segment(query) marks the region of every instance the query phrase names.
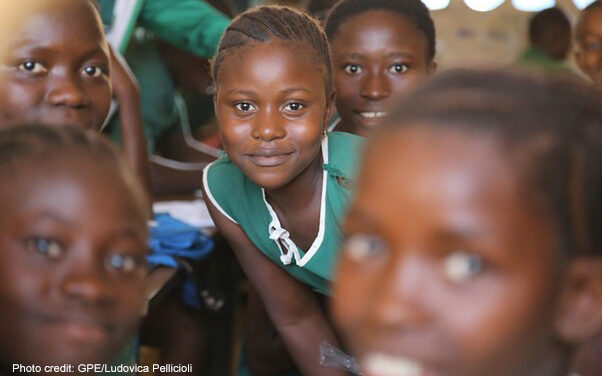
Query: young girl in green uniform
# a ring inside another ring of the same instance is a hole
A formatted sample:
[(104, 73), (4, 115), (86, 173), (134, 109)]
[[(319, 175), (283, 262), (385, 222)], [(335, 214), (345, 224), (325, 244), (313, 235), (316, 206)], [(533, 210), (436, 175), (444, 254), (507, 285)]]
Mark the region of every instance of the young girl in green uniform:
[(234, 20), (224, 34), (213, 62), (213, 76), (216, 85), (215, 102), (221, 137), (227, 156), (206, 167), (203, 177), (204, 190), (210, 212), (216, 224), (231, 245), (243, 269), (256, 289), (266, 309), (299, 369), (306, 375), (337, 374), (318, 365), (319, 344), (325, 340), (335, 344), (337, 340), (313, 293), (329, 294), (329, 284), (341, 236), (339, 222), (350, 196), (355, 166), (355, 155), (361, 142), (359, 137), (343, 133), (326, 134), (326, 128), (334, 103), (330, 56), (326, 37), (316, 22), (306, 15), (285, 7), (260, 7), (244, 13)]

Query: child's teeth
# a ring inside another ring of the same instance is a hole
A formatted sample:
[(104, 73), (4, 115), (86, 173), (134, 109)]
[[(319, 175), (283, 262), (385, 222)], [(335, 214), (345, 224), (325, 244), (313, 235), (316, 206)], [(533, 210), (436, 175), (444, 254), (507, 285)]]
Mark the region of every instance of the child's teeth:
[(386, 112), (360, 112), (360, 115), (365, 118), (371, 118), (382, 117), (386, 115)]
[(419, 363), (403, 358), (378, 353), (374, 353), (364, 357), (363, 362), (362, 361), (363, 370), (370, 375), (385, 376), (419, 376), (422, 372), (422, 367)]

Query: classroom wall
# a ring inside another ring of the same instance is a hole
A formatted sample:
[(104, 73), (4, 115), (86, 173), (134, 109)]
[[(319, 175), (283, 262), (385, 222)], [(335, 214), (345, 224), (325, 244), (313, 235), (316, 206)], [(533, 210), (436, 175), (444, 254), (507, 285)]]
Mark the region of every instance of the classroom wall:
[[(511, 0), (507, 0), (499, 7), (493, 11), (484, 13), (473, 11), (465, 5), (463, 0), (451, 0), (449, 7), (443, 10), (431, 12), (435, 22), (437, 34), (437, 54), (436, 59), (441, 69), (463, 66), (502, 66), (510, 64), (515, 61), (527, 44), (527, 28), (529, 17), (533, 14), (516, 10), (512, 5)], [(579, 11), (571, 0), (556, 0), (556, 5), (565, 11), (573, 23), (576, 21)]]

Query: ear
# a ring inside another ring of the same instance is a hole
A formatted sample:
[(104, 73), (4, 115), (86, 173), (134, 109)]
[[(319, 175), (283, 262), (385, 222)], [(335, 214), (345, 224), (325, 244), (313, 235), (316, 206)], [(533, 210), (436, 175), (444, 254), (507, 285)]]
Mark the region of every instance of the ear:
[(326, 109), (324, 123), (325, 130), (328, 126), (336, 110), (335, 104), (336, 102), (336, 91), (332, 90), (334, 91), (328, 95), (326, 102)]
[(438, 65), (438, 63), (434, 60), (429, 63), (428, 69), (427, 71), (428, 75), (432, 75), (433, 74), (437, 71)]
[(578, 345), (594, 335), (602, 329), (602, 257), (582, 257), (573, 261), (569, 269), (562, 288), (560, 305), (556, 323), (557, 333), (560, 339), (569, 344)]
[(218, 125), (219, 123), (219, 112), (217, 108), (217, 91), (214, 87), (214, 93), (213, 91), (212, 97), (214, 109), (214, 115), (218, 121)]

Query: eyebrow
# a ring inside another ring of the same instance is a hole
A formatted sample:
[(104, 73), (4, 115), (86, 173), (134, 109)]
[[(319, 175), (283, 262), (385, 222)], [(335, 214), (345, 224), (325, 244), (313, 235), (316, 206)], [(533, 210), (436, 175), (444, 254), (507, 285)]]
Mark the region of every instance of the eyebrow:
[[(409, 58), (413, 57), (413, 55), (409, 53), (403, 52), (393, 52), (386, 55), (387, 57), (392, 58), (406, 57)], [(344, 53), (339, 55), (344, 58), (359, 59), (363, 57), (363, 55), (359, 53), (355, 52), (356, 53)]]
[(364, 226), (373, 227), (377, 227), (378, 222), (375, 217), (367, 213), (360, 208), (352, 207), (347, 214), (348, 218), (352, 218), (352, 223)]
[(287, 94), (294, 92), (300, 91), (309, 92), (310, 92), (310, 90), (306, 88), (298, 87), (294, 88), (291, 88), (283, 90), (282, 93)]
[(128, 227), (124, 229), (120, 230), (115, 233), (115, 237), (120, 238), (131, 238), (144, 241), (145, 236), (141, 236), (140, 232), (133, 228)]
[(34, 213), (30, 220), (35, 218), (37, 222), (38, 221), (48, 221), (57, 223), (63, 226), (78, 226), (77, 222), (73, 222), (53, 212), (45, 211), (43, 212)]
[[(225, 93), (228, 94), (240, 94), (244, 95), (251, 96), (256, 94), (256, 92), (251, 90), (246, 90), (234, 89), (227, 92)], [(286, 94), (299, 91), (310, 92), (311, 92), (309, 89), (300, 87), (296, 87), (292, 88), (288, 88), (281, 91), (281, 93)]]

